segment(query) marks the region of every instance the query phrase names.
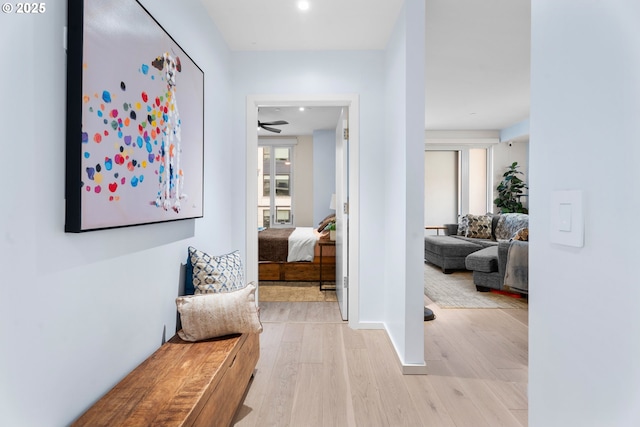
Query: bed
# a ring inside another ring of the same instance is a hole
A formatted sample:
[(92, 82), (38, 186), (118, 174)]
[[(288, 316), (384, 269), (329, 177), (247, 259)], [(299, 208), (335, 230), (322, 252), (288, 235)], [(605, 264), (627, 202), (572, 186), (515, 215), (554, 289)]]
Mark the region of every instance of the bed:
[(335, 281), (335, 245), (326, 245), (320, 248), (319, 240), (328, 238), (327, 233), (309, 227), (298, 227), (294, 228), (268, 228), (258, 232), (259, 272), (259, 281), (285, 281), (292, 282), (307, 281), (320, 282), (320, 267), (322, 264), (322, 281)]

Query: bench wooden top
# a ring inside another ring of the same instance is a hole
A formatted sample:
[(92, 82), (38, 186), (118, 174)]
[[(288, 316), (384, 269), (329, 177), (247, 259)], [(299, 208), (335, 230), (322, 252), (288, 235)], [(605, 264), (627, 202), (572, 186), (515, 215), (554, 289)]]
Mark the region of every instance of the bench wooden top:
[[(224, 371), (233, 364), (239, 348), (243, 346), (249, 335), (244, 334), (192, 343), (181, 340), (177, 335), (167, 342), (121, 381), (76, 421), (71, 426), (185, 426), (192, 425), (199, 415), (223, 375), (215, 375), (219, 371)], [(257, 343), (257, 335), (250, 338)]]

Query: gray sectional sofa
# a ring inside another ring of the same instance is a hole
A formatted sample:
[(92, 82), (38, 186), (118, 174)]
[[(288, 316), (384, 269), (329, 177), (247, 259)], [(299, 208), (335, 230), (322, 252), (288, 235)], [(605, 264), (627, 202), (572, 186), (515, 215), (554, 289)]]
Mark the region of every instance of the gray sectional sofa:
[[(460, 224), (449, 225), (445, 236), (425, 236), (424, 251), (425, 261), (440, 267), (445, 275), (456, 270), (468, 270), (473, 271), (473, 281), (479, 291), (487, 291), (491, 289), (503, 290), (507, 287), (520, 293), (528, 294), (528, 263), (527, 259), (528, 243), (517, 241), (518, 258), (511, 257), (517, 260), (509, 263), (510, 255), (509, 250), (513, 243), (512, 238), (523, 229), (528, 229), (528, 214), (498, 214), (481, 216), (467, 215), (463, 217)], [(505, 286), (505, 276), (516, 279), (508, 281), (512, 286)]]

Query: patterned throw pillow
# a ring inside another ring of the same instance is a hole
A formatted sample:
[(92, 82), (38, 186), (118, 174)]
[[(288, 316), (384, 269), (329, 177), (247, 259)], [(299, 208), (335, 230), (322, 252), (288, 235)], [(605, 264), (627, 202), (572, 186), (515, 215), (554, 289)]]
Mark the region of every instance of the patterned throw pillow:
[(240, 289), (245, 287), (243, 272), (243, 264), (238, 250), (228, 254), (217, 256), (213, 256), (189, 246), (189, 256), (193, 271), (192, 275), (195, 294), (229, 292)]
[(475, 215), (467, 214), (468, 221), (468, 225), (465, 236), (472, 238), (487, 239), (491, 239), (491, 231), (492, 217), (485, 215)]
[(465, 215), (461, 217), (457, 232), (457, 235), (462, 236), (466, 236), (466, 234), (469, 222), (468, 219), (468, 215)]
[(517, 231), (523, 228), (528, 228), (528, 214), (516, 213), (505, 213), (501, 215), (495, 230), (495, 235), (497, 240), (510, 240)]
[(512, 240), (526, 241), (530, 240), (528, 239), (529, 235), (529, 231), (528, 228), (523, 228), (519, 230), (518, 230), (513, 237)]

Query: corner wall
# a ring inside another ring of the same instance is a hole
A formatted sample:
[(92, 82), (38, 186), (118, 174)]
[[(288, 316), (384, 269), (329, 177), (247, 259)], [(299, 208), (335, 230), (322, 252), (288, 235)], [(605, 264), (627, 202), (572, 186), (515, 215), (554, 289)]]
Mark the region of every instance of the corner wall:
[[(637, 163), (640, 156), (640, 63), (637, 18), (640, 14), (640, 3), (635, 0), (612, 0), (605, 3), (576, 0), (532, 0), (532, 39), (530, 177), (532, 186), (530, 227), (529, 362), (529, 425), (533, 427), (599, 426), (628, 427), (640, 425), (640, 322), (637, 242), (633, 235), (633, 218), (640, 209), (640, 174)], [(582, 190), (584, 195), (585, 239), (581, 248), (558, 245), (550, 240), (553, 191), (567, 189)]]
[(412, 367), (424, 367), (424, 325), (423, 320), (424, 266), (424, 227), (424, 112), (425, 107), (424, 92), (424, 43), (425, 7), (424, 0), (407, 0), (403, 6), (385, 53), (385, 110), (386, 122), (384, 151), (385, 155), (385, 187), (384, 210), (385, 214), (384, 275), (384, 321), (388, 332), (406, 372), (410, 373)]
[[(234, 212), (227, 202), (233, 193), (244, 191), (239, 185), (217, 185), (240, 181), (230, 165), (230, 95), (229, 52), (199, 0), (182, 1), (178, 9), (170, 0), (144, 0), (144, 5), (205, 72), (205, 217), (200, 219), (75, 234), (64, 233), (66, 59), (63, 47), (63, 28), (66, 24), (66, 2), (48, 2), (46, 13), (39, 15), (1, 14), (0, 18), (1, 54), (12, 63), (2, 68), (0, 113), (5, 124), (1, 141), (5, 160), (2, 173), (6, 183), (0, 215), (0, 297), (3, 319), (0, 323), (0, 425), (30, 427), (67, 425), (125, 375), (175, 333), (176, 320), (175, 298), (180, 291), (187, 246), (194, 245), (215, 253), (241, 248), (242, 241), (226, 226), (240, 212)], [(221, 201), (228, 208), (220, 210)]]

